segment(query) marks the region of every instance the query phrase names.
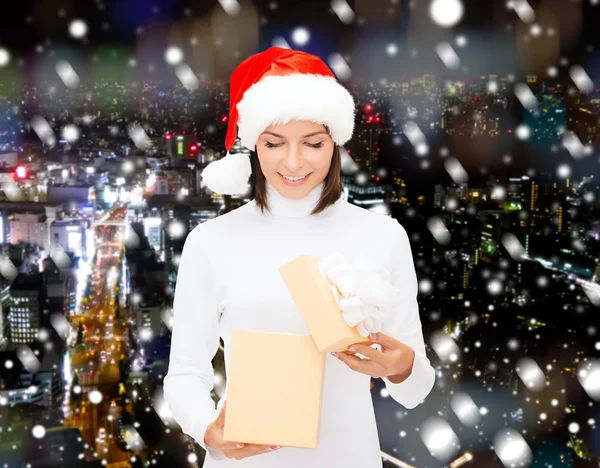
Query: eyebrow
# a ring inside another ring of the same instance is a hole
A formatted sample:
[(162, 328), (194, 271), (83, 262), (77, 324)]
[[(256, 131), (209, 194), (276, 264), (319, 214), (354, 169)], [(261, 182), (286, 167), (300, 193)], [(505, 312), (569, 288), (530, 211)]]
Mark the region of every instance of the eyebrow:
[[(306, 135), (301, 138), (305, 138), (320, 134), (326, 134), (328, 133), (323, 130), (315, 132)], [(264, 131), (263, 134), (269, 134), (273, 136), (281, 138), (286, 138), (282, 135), (281, 135), (268, 131)]]

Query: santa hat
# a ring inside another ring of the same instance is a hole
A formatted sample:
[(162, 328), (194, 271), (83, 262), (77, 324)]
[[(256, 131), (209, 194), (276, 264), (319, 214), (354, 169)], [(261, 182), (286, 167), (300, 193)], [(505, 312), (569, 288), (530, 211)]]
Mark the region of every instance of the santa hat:
[(253, 151), (260, 134), (270, 125), (278, 123), (284, 124), (291, 120), (307, 120), (326, 125), (334, 142), (339, 145), (345, 144), (352, 136), (354, 128), (355, 110), (354, 100), (346, 88), (337, 82), (335, 75), (319, 57), (304, 52), (276, 47), (271, 47), (244, 60), (232, 73), (230, 81), (230, 110), (226, 140), (226, 156), (209, 164), (202, 172), (202, 180), (209, 189), (219, 194), (246, 194), (249, 188), (248, 181), (252, 171), (248, 153), (229, 153), (238, 135), (243, 146)]

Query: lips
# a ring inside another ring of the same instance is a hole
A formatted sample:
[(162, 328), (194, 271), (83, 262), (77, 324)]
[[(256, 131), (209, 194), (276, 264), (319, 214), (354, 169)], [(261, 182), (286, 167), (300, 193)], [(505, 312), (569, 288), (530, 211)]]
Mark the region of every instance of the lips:
[(285, 185), (292, 187), (298, 187), (304, 185), (312, 173), (307, 174), (299, 179), (287, 179), (280, 173), (278, 173), (278, 174)]
[(308, 174), (302, 175), (285, 175), (280, 173), (278, 173), (284, 177), (305, 177), (311, 173)]

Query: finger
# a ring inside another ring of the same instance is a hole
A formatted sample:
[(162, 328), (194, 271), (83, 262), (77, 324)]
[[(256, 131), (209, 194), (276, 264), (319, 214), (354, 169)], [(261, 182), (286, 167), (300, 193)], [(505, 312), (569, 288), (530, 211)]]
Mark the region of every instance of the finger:
[(277, 449), (275, 445), (271, 446), (272, 445), (253, 444), (249, 444), (249, 452), (250, 450), (253, 454), (257, 454), (268, 453), (274, 451)]
[(239, 450), (243, 449), (245, 446), (245, 444), (235, 441), (231, 441), (221, 440), (220, 446), (218, 448), (223, 451), (225, 452), (229, 452), (234, 453)]
[(372, 342), (380, 344), (383, 348), (388, 349), (394, 349), (399, 347), (399, 342), (392, 337), (381, 332), (376, 333), (372, 333), (368, 336)]
[(245, 450), (247, 444), (241, 443), (242, 442), (228, 441), (223, 441), (222, 450), (232, 452), (232, 454), (238, 453), (241, 450)]
[(364, 356), (372, 361), (376, 362), (384, 366), (389, 357), (380, 351), (373, 348), (367, 345), (361, 344), (355, 344), (351, 346), (353, 350), (348, 349), (348, 352), (356, 354), (358, 353)]
[(236, 452), (240, 450), (247, 450), (245, 449), (253, 444), (249, 444), (236, 441), (229, 441), (223, 440), (222, 442), (221, 449), (225, 451), (229, 451)]
[[(269, 453), (278, 450), (274, 446), (269, 446), (254, 444), (246, 444), (243, 448), (239, 449), (234, 449), (231, 454), (232, 458), (239, 460), (246, 457), (253, 456), (265, 453)], [(268, 450), (270, 447), (274, 450)]]
[(339, 353), (339, 359), (346, 363), (350, 368), (356, 371), (375, 377), (378, 370), (382, 367), (376, 364), (371, 361), (361, 359), (355, 356), (343, 353)]

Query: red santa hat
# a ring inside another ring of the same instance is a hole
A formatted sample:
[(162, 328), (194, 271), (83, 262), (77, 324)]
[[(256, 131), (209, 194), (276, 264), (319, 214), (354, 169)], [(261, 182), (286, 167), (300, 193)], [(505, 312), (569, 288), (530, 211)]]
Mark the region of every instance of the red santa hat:
[(227, 152), (226, 156), (209, 164), (202, 172), (202, 180), (209, 189), (219, 194), (245, 194), (249, 189), (248, 181), (252, 171), (248, 153), (229, 153), (238, 135), (242, 145), (253, 151), (259, 136), (269, 125), (284, 124), (291, 120), (309, 120), (328, 126), (333, 141), (339, 145), (345, 144), (352, 136), (354, 128), (355, 110), (354, 100), (346, 88), (337, 82), (335, 75), (319, 57), (305, 52), (276, 47), (271, 47), (244, 60), (232, 73), (230, 81), (230, 111), (225, 145)]

